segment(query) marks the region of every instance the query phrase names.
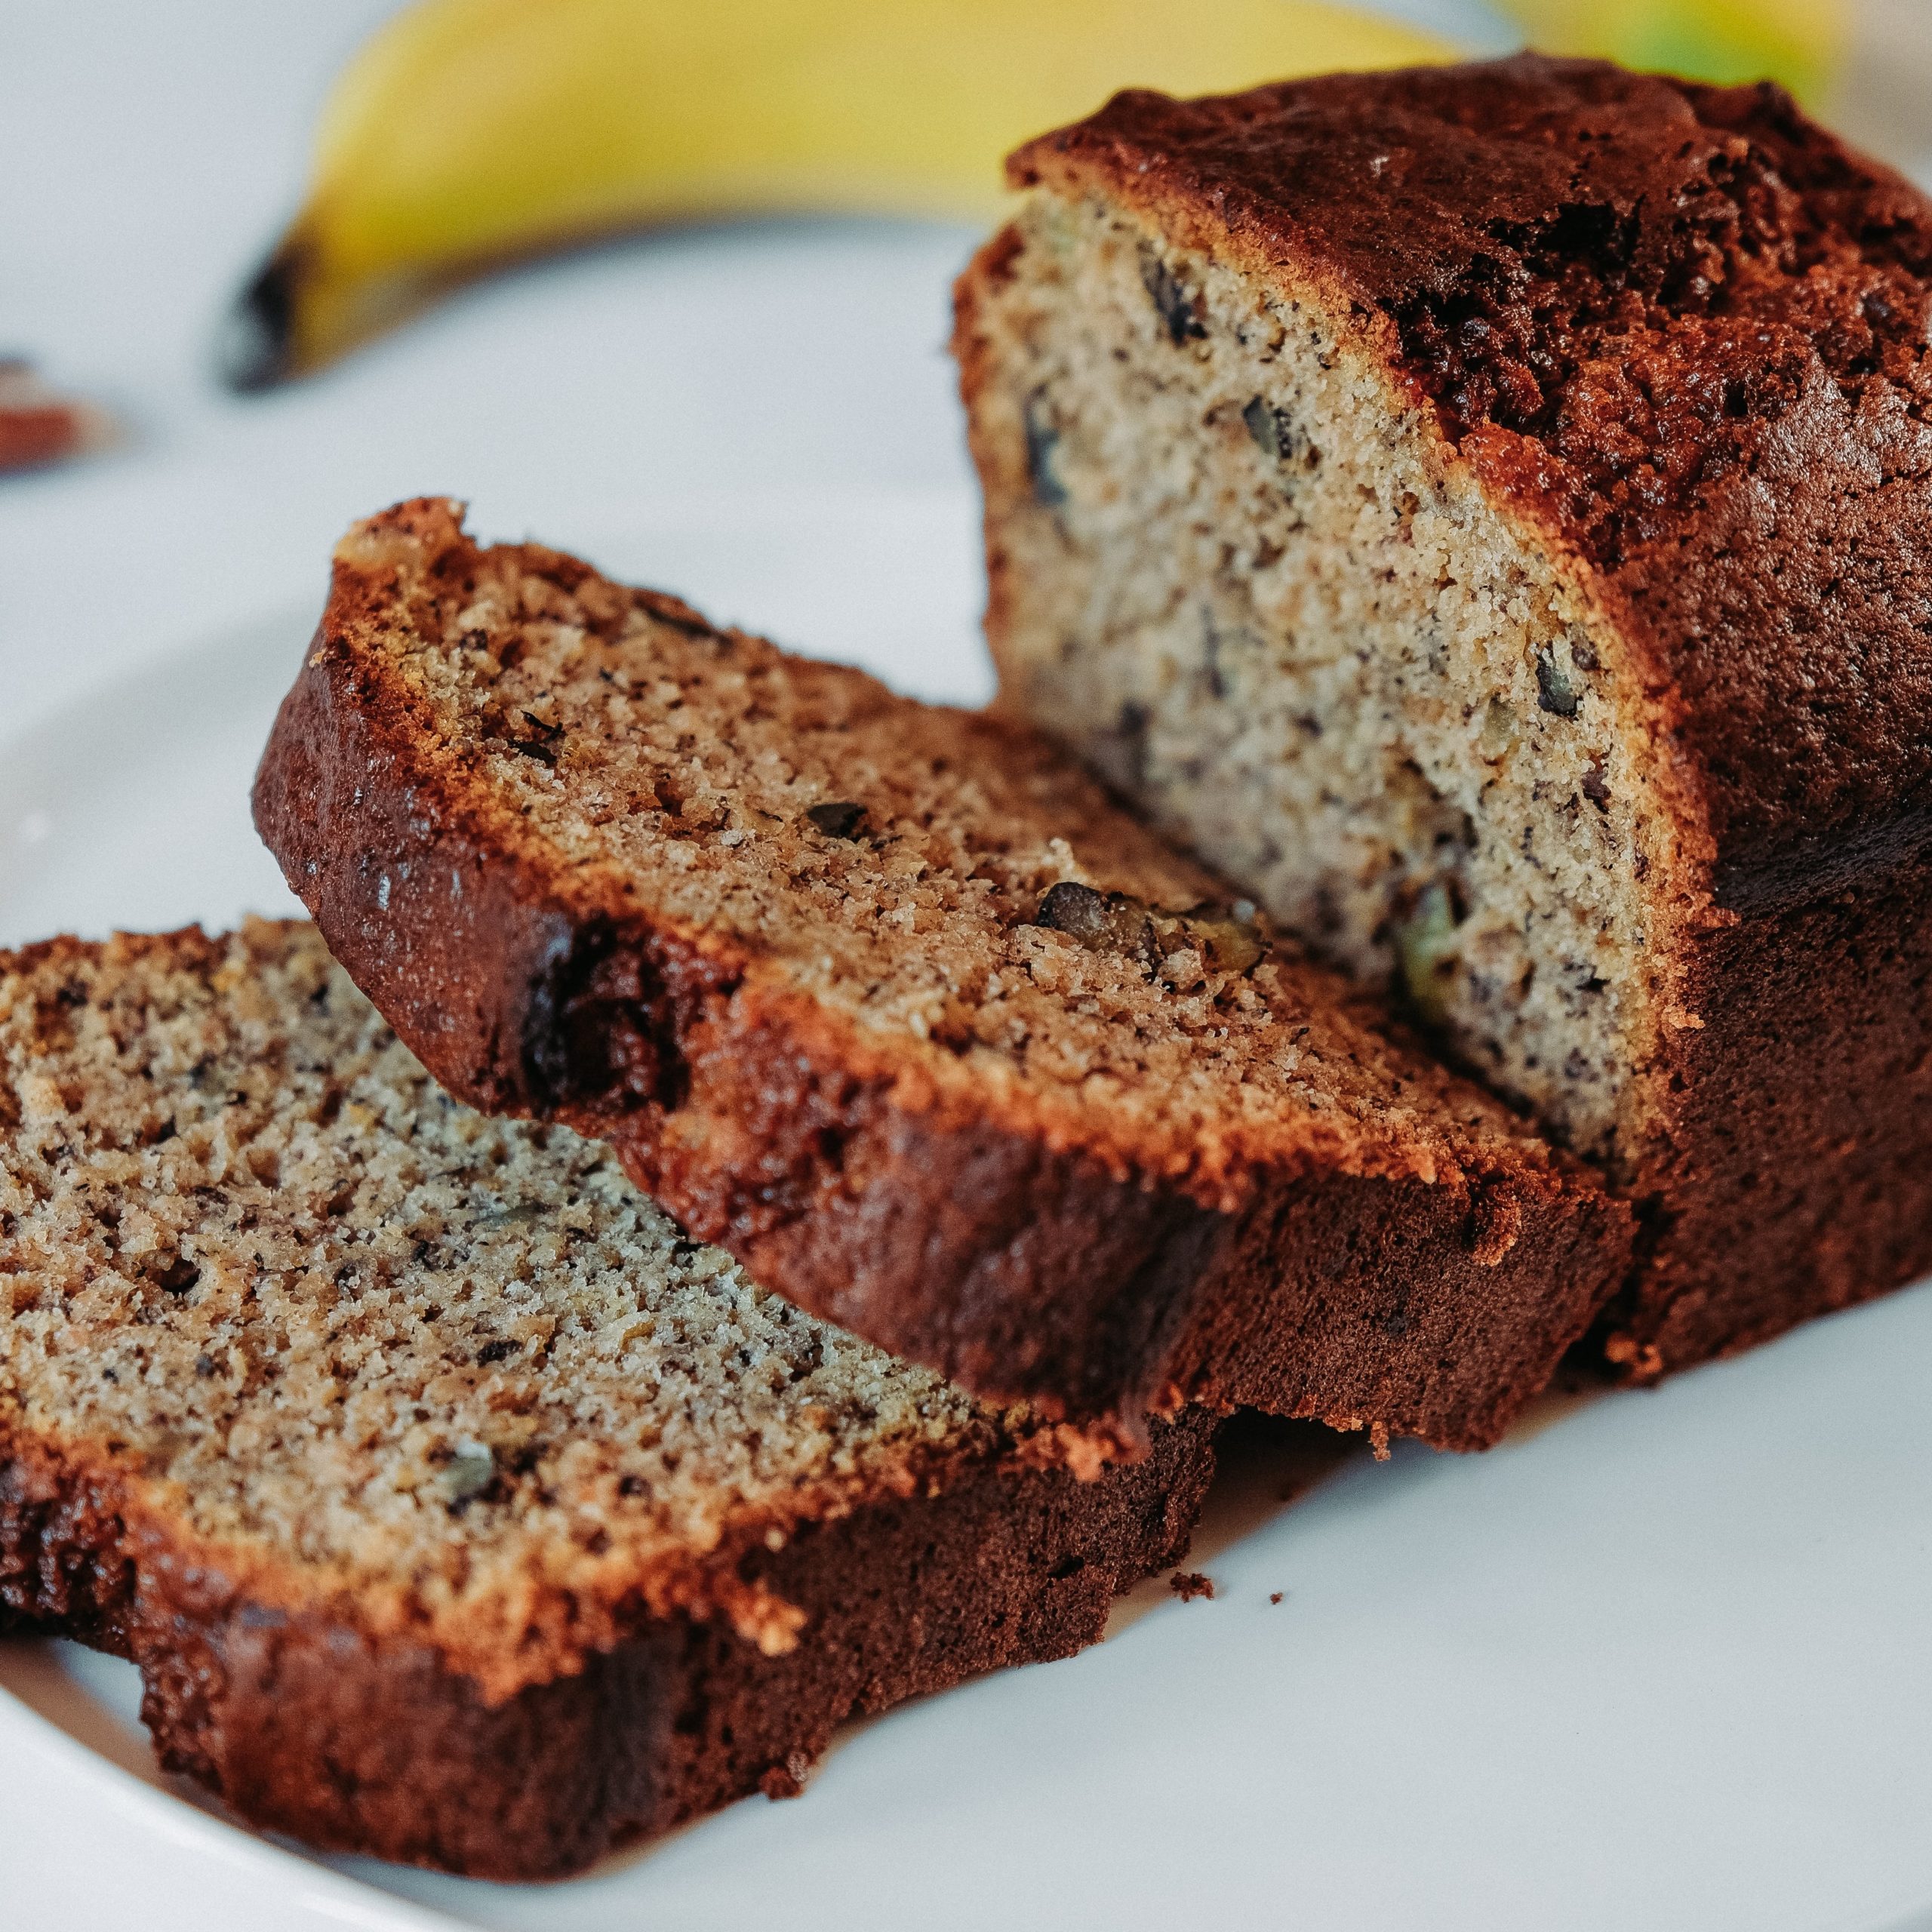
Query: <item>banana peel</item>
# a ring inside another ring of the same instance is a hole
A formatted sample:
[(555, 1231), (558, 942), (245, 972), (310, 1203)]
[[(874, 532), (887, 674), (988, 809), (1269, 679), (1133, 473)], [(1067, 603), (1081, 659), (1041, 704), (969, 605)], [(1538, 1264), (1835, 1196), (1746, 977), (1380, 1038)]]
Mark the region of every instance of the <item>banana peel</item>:
[[(418, 0), (365, 44), (325, 103), (305, 206), (238, 303), (221, 347), (222, 372), (232, 387), (254, 389), (315, 371), (491, 267), (627, 230), (777, 212), (835, 212), (986, 218), (999, 212), (1001, 158), (1025, 138), (1089, 112), (1120, 88), (1143, 85), (1181, 95), (1223, 92), (1306, 73), (1454, 60), (1454, 48), (1394, 23), (1311, 0)], [(1845, 10), (1832, 0), (1503, 0), (1535, 45), (1723, 82), (1770, 75), (1815, 103), (1843, 60)]]
[(1226, 91), (1301, 73), (1454, 59), (1444, 44), (1393, 23), (1307, 0), (420, 0), (368, 41), (340, 78), (322, 113), (306, 205), (238, 303), (222, 349), (223, 374), (234, 388), (254, 389), (316, 370), (489, 267), (625, 230), (773, 212), (844, 212), (985, 218), (999, 211), (1001, 158), (1028, 137), (1091, 112), (1118, 88), (1141, 85), (1182, 94)]

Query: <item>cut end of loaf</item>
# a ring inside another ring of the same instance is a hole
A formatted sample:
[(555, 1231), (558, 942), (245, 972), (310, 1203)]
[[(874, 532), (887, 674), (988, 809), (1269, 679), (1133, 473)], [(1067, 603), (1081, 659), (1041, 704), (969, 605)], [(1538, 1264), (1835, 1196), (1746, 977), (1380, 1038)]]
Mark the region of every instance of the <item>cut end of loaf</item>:
[(1379, 364), (1374, 341), (1313, 278), (1267, 282), (1117, 204), (1041, 190), (962, 285), (959, 345), (986, 500), (992, 592), (988, 623), (1007, 703), (1078, 749), (1164, 827), (1254, 892), (1272, 915), (1357, 975), (1387, 985), (1467, 1061), (1594, 1154), (1614, 1152), (1632, 1072), (1649, 1058), (1660, 906), (1645, 883), (1668, 843), (1647, 798), (1645, 758), (1618, 712), (1619, 663), (1588, 605), (1534, 545), (1495, 516), (1418, 406)]
[(1032, 198), (961, 282), (958, 343), (987, 508), (992, 635), (1008, 703), (1071, 740), (1198, 851), (1352, 970), (1389, 979), (1460, 1054), (1628, 1180), (1662, 1162), (1687, 1078), (1672, 1016), (1690, 1011), (1712, 933), (1883, 868), (1921, 838), (1932, 693), (1918, 617), (1926, 574), (1932, 202), (1895, 173), (1847, 147), (1770, 85), (1726, 88), (1529, 54), (1469, 66), (1322, 76), (1191, 101), (1137, 91), (1021, 150), (1011, 171)]

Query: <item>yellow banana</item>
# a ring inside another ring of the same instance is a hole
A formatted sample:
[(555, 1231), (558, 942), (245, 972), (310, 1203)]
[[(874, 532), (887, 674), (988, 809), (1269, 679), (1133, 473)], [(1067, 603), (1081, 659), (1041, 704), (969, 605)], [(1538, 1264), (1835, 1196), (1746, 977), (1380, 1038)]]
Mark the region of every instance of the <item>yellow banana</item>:
[(757, 211), (818, 210), (983, 216), (998, 207), (1001, 156), (1027, 137), (1091, 111), (1118, 88), (1145, 85), (1180, 94), (1229, 91), (1291, 74), (1453, 58), (1442, 44), (1391, 23), (1308, 0), (423, 0), (380, 31), (351, 62), (325, 108), (306, 206), (241, 303), (224, 359), (236, 386), (254, 386), (317, 368), (485, 266), (620, 229)]
[[(488, 265), (624, 229), (764, 211), (829, 211), (983, 217), (998, 208), (1000, 158), (1025, 137), (1091, 110), (1118, 87), (1144, 85), (1183, 94), (1227, 91), (1297, 73), (1454, 58), (1447, 46), (1389, 22), (1306, 0), (419, 0), (377, 34), (349, 63), (324, 109), (306, 205), (240, 303), (223, 358), (235, 385), (250, 388), (316, 368)], [(1727, 81), (1770, 73), (1815, 101), (1842, 59), (1845, 9), (1834, 0), (1503, 0), (1537, 45)]]
[(1781, 81), (1807, 104), (1817, 105), (1827, 95), (1848, 51), (1851, 8), (1843, 0), (1502, 0), (1506, 11), (1523, 26), (1532, 44), (1548, 52), (1602, 55), (1635, 68), (1666, 70), (1713, 82), (1734, 82), (1768, 77)]

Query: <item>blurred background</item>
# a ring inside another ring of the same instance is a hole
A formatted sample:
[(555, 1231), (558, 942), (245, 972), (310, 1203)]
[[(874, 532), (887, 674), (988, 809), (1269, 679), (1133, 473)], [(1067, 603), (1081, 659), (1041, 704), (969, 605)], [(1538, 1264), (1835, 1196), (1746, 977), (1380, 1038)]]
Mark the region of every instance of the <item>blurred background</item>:
[[(247, 779), (348, 521), (407, 494), (463, 494), (486, 537), (541, 536), (811, 649), (859, 657), (931, 696), (983, 697), (975, 502), (946, 347), (950, 281), (998, 212), (995, 158), (1014, 139), (1094, 107), (1118, 84), (1235, 87), (1294, 70), (1548, 45), (1737, 78), (1774, 70), (1830, 122), (1932, 186), (1932, 1), (1408, 0), (1347, 14), (1291, 0), (436, 0), (408, 11), (387, 0), (0, 0), (0, 349), (96, 412), (73, 421), (0, 370), (0, 442), (78, 429), (85, 453), (0, 476), (0, 940), (293, 908), (247, 825)], [(1314, 1919), (1435, 1923), (1436, 1876), (1465, 1860), (1532, 1924), (1932, 1926), (1925, 1906), (1923, 1548), (1899, 1486), (1932, 1465), (1912, 1450), (1919, 1300), (1907, 1297), (1802, 1339), (1810, 1380), (1776, 1350), (1644, 1398), (1644, 1428), (1598, 1454), (1629, 1406), (1598, 1404), (1564, 1453), (1478, 1464), (1400, 1458), (1374, 1511), (1297, 1515), (1295, 1535), (1361, 1538), (1326, 1561), (1318, 1544), (1292, 1574), (1328, 1577), (1339, 1650), (1302, 1646), (1300, 1882)], [(0, 1684), (47, 1718), (43, 1733), (0, 1697), (0, 1907), (41, 1898), (46, 1924), (405, 1924), (304, 1878), (303, 1903), (160, 1808), (141, 1837), (96, 1761), (154, 1777), (127, 1668), (60, 1663), (5, 1646)], [(595, 1885), (461, 1906), (493, 1924), (640, 1923), (626, 1884), (648, 1872), (655, 1913), (768, 1910), (773, 1873), (836, 1899), (850, 1854), (826, 1795), (713, 1826)], [(1506, 1632), (1460, 1675), (1405, 1621), (1422, 1576), (1444, 1628)], [(1050, 1736), (1088, 1679), (1065, 1675), (986, 1693)], [(1363, 1697), (1386, 1715), (1368, 1736), (1411, 1737), (1424, 1709), (1454, 1713), (1451, 1752), (1362, 1751)], [(1204, 1650), (1174, 1681), (1214, 1764), (1228, 1758)], [(1090, 1803), (1131, 1832), (1134, 1758), (1124, 1743)], [(1034, 1875), (1062, 1867), (1059, 1792), (1029, 1812)], [(1101, 1654), (1122, 1727), (1147, 1690), (1112, 1645)], [(455, 1887), (389, 1869), (366, 1880), (458, 1910)], [(990, 1887), (1011, 1882), (969, 1834), (960, 1860)], [(952, 1701), (918, 1721), (970, 1726), (978, 1709)], [(1177, 1853), (1161, 1870), (1192, 1900), (1194, 1868)], [(1387, 1818), (1407, 1818), (1406, 1858), (1389, 1852)], [(907, 1860), (942, 1857), (909, 1830)]]
[[(996, 208), (990, 158), (1011, 134), (1096, 104), (1115, 81), (1225, 85), (1302, 66), (1404, 58), (1432, 45), (1487, 55), (1522, 44), (1612, 45), (1632, 58), (1783, 72), (1835, 123), (1924, 180), (1932, 177), (1932, 2), (1524, 0), (1515, 14), (1463, 0), (1407, 0), (1343, 17), (1280, 0), (1195, 0), (1167, 10), (1097, 0), (940, 5), (931, 0), (715, 0), (708, 11), (630, 6), (644, 22), (683, 21), (666, 49), (632, 48), (633, 127), (653, 130), (656, 152), (614, 155), (608, 121), (625, 109), (595, 42), (621, 5), (440, 0), (398, 25), (393, 0), (321, 0), (272, 8), (241, 0), (11, 0), (0, 87), (0, 354), (29, 358), (47, 383), (99, 405), (114, 424), (108, 446), (76, 460), (0, 478), (0, 729), (17, 731), (125, 664), (319, 589), (327, 549), (347, 520), (404, 494), (463, 493), (492, 534), (541, 529), (568, 543), (587, 506), (708, 495), (921, 492), (965, 500), (967, 476), (943, 345), (949, 280)], [(621, 223), (641, 206), (674, 224), (479, 280), (304, 380), (240, 395), (222, 380), (296, 361), (304, 326), (325, 355), (436, 291), (449, 254), (522, 256), (549, 236)], [(257, 312), (238, 321), (234, 304), (308, 203), (309, 283), (257, 287)], [(593, 51), (547, 79), (527, 34), (575, 14)], [(931, 211), (942, 219), (755, 212), (798, 202)], [(580, 137), (546, 158), (544, 128)], [(1118, 27), (1126, 15), (1165, 19), (1158, 31)], [(944, 18), (975, 21), (963, 52)]]

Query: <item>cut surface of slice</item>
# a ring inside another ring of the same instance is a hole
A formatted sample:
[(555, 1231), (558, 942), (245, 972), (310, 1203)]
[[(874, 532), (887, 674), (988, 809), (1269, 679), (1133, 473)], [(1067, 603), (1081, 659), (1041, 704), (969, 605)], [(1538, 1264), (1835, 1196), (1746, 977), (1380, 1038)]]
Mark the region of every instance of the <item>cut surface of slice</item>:
[(1211, 875), (1164, 847), (1044, 737), (1004, 721), (913, 703), (853, 669), (797, 658), (537, 546), (478, 547), (448, 503), (424, 500), (360, 525), (339, 547), (328, 608), (257, 777), (257, 823), (345, 966), (441, 1080), (481, 1107), (561, 1118), (616, 1145), (637, 1180), (769, 1287), (987, 1397), (1037, 1402), (1075, 1458), (1137, 1451), (1149, 1409), (1245, 1404), (1463, 1447), (1490, 1441), (1546, 1376), (1618, 1273), (1629, 1239), (1625, 1212), (1507, 1111), (1386, 1026), (1380, 1006), (1281, 944)]
[(1911, 1278), (1932, 1261), (1932, 887), (1924, 789), (1931, 770), (1932, 204), (1810, 122), (1775, 88), (1723, 90), (1530, 56), (1475, 66), (1328, 77), (1192, 103), (1137, 92), (1014, 158), (1028, 202), (961, 280), (955, 343), (986, 497), (991, 639), (1006, 706), (1076, 748), (1164, 828), (1365, 983), (1390, 984), (1454, 1054), (1632, 1190), (1647, 1227), (1641, 1265), (1605, 1327), (1612, 1356), (1644, 1370), (1693, 1361)]
[(1098, 1637), (1113, 1593), (1183, 1552), (1211, 1468), (1211, 1418), (1195, 1412), (1155, 1430), (1149, 1460), (1084, 1484), (1032, 1454), (1037, 1420), (995, 1409), (757, 1289), (721, 1251), (688, 1239), (599, 1148), (564, 1128), (485, 1118), (440, 1091), (304, 927), (254, 924), (237, 935), (55, 943), (0, 958), (0, 1616), (128, 1655), (143, 1672), (145, 1715), (166, 1762), (213, 1786), (242, 1817), (318, 1844), (501, 1878), (557, 1873), (759, 1787), (792, 1789), (838, 1722), (996, 1666), (1063, 1655)]

